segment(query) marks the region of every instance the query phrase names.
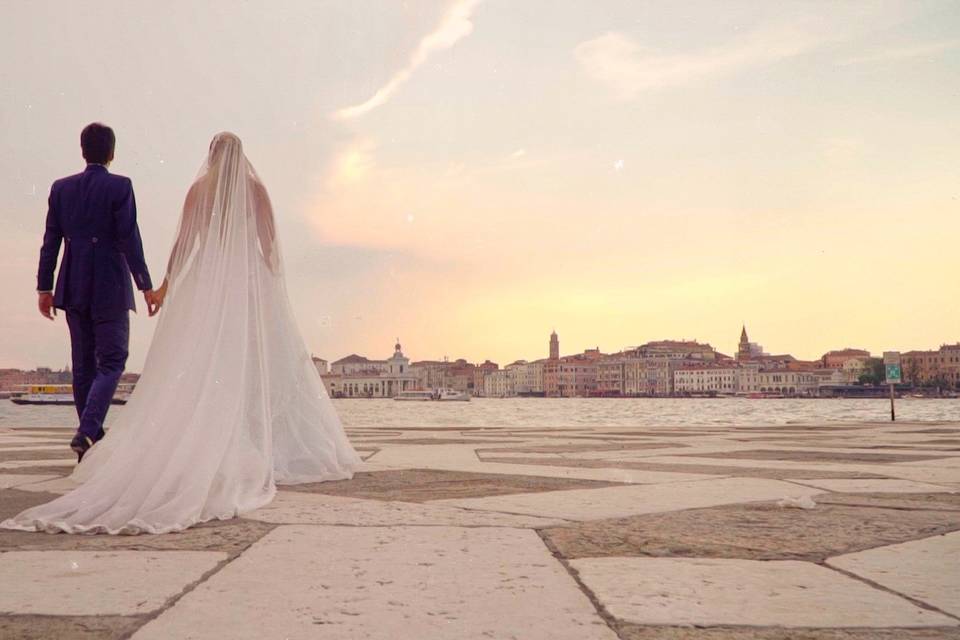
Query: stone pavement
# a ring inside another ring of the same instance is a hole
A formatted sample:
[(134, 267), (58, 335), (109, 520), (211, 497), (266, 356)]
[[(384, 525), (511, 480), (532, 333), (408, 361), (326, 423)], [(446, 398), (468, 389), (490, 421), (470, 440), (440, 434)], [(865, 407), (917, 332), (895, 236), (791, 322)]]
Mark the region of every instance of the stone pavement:
[[(755, 427), (360, 428), (347, 430), (367, 461), (354, 480), (283, 488), (273, 504), (243, 517), (164, 536), (76, 536), (0, 531), (0, 639), (165, 639), (450, 638), (628, 640), (819, 640), (960, 638), (960, 423), (759, 426)], [(0, 519), (68, 490), (72, 458), (65, 429), (0, 429)]]

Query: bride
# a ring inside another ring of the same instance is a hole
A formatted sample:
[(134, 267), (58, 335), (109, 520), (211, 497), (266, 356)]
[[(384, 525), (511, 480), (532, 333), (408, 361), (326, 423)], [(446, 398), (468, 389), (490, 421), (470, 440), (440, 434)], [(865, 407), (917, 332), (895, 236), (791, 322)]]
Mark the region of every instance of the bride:
[(270, 503), (278, 485), (349, 479), (361, 461), (349, 442), (297, 328), (285, 288), (270, 202), (265, 188), (243, 153), (240, 139), (231, 133), (220, 133), (212, 140), (207, 160), (188, 193), (159, 301), (165, 303), (138, 387), (106, 437), (89, 450), (72, 476), (84, 484), (51, 502), (28, 509), (0, 526), (31, 531), (125, 534), (174, 532), (208, 520), (230, 518)]

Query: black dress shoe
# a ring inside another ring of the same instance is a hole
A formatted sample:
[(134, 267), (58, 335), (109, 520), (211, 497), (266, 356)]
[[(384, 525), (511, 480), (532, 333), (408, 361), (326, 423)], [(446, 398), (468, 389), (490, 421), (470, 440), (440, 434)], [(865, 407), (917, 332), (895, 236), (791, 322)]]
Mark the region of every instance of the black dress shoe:
[(78, 455), (78, 463), (81, 461), (85, 453), (93, 446), (94, 442), (93, 440), (83, 434), (77, 433), (72, 440), (69, 447)]

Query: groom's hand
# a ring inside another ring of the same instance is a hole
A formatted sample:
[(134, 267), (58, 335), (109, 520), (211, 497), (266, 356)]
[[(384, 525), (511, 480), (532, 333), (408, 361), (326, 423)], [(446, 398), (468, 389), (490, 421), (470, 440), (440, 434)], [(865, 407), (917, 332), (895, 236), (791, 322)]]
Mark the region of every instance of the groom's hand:
[(151, 289), (143, 291), (147, 307), (149, 316), (153, 316), (161, 309), (161, 303), (158, 299), (155, 291)]
[(54, 316), (56, 315), (56, 310), (53, 306), (53, 294), (49, 292), (40, 292), (38, 295), (38, 307), (42, 315), (50, 320), (54, 320)]

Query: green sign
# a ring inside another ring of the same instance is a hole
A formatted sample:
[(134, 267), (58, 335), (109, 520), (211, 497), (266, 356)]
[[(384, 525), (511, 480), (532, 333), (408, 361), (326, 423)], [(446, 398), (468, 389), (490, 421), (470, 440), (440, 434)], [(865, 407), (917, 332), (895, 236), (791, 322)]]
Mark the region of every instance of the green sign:
[(901, 364), (885, 364), (885, 373), (886, 383), (891, 384), (898, 384), (902, 382)]

